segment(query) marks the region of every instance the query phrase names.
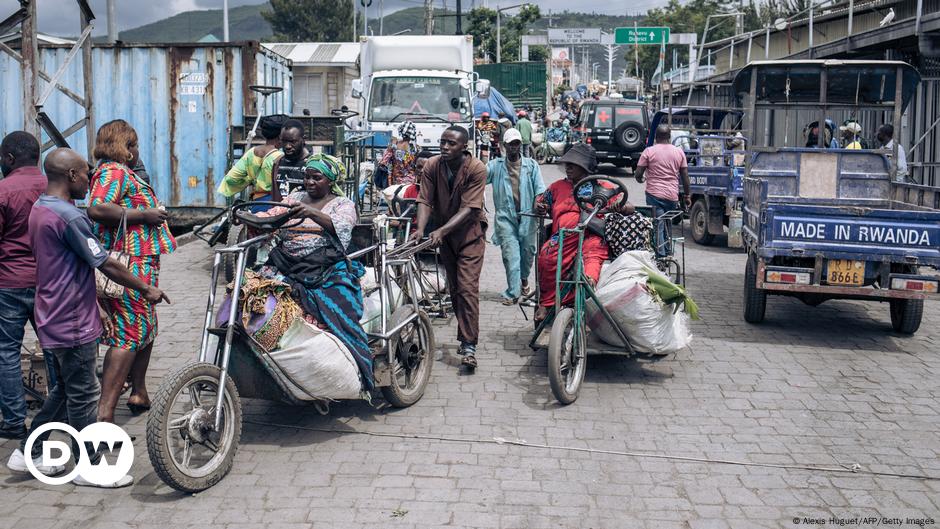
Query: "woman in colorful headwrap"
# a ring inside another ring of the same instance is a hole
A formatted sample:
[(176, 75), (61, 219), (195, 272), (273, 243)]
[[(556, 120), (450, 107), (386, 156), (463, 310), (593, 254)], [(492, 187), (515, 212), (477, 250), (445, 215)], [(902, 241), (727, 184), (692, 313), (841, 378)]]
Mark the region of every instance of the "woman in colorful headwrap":
[(417, 161), (417, 156), (419, 149), (416, 143), (417, 130), (415, 124), (409, 121), (405, 121), (398, 127), (398, 141), (390, 143), (379, 162), (378, 166), (387, 170), (388, 176), (387, 186), (402, 184), (414, 184), (418, 178)]
[(261, 215), (271, 216), (291, 211), (294, 217), (304, 219), (300, 225), (281, 232), (277, 246), (270, 252), (267, 262), (260, 271), (263, 276), (285, 282), (292, 287), (292, 295), (303, 308), (307, 321), (337, 336), (351, 351), (360, 369), (361, 378), (365, 391), (373, 388), (372, 357), (365, 332), (359, 322), (362, 316), (363, 305), (359, 279), (365, 272), (360, 263), (347, 260), (346, 254), (357, 219), (355, 204), (345, 196), (341, 186), (346, 177), (346, 168), (338, 158), (323, 154), (314, 154), (305, 159), (304, 166), (304, 190), (293, 193), (283, 201), (285, 205), (272, 208)]

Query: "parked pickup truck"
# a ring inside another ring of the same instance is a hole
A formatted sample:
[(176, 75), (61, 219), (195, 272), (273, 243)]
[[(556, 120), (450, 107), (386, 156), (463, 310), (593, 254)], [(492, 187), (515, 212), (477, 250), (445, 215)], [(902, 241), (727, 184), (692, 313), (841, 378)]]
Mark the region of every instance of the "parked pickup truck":
[[(830, 140), (809, 135), (806, 142), (817, 147), (754, 148), (744, 183), (744, 215), (743, 238), (748, 253), (744, 290), (744, 319), (755, 324), (764, 319), (767, 294), (796, 296), (812, 306), (830, 299), (856, 299), (889, 302), (891, 323), (896, 332), (912, 334), (920, 327), (925, 299), (938, 297), (940, 258), (940, 188), (895, 182), (896, 171), (885, 151), (822, 148)], [(838, 105), (842, 96), (853, 97), (853, 107), (879, 106), (901, 112), (908, 98), (894, 96), (914, 89), (920, 77), (915, 70), (904, 63), (881, 61), (795, 61), (748, 65), (734, 81), (737, 89), (742, 74), (751, 75), (742, 81), (751, 91), (774, 100), (770, 90), (761, 92), (763, 82), (791, 86), (832, 85), (845, 76), (851, 80), (851, 90), (839, 85), (827, 90), (829, 104)], [(751, 102), (759, 113), (763, 112), (760, 97)], [(814, 108), (828, 112), (817, 100)], [(797, 95), (790, 89), (790, 102)]]

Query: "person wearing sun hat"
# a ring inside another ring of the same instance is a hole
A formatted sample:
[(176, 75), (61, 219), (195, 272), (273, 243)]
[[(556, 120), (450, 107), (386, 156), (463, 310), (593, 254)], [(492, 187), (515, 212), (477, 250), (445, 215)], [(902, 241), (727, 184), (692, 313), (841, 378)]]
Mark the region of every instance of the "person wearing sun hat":
[[(540, 298), (539, 305), (534, 317), (537, 322), (545, 319), (548, 307), (554, 306), (557, 294), (555, 278), (559, 260), (559, 233), (561, 229), (573, 229), (581, 222), (581, 210), (575, 200), (575, 188), (580, 181), (594, 173), (597, 167), (596, 151), (592, 146), (582, 143), (577, 143), (557, 161), (564, 164), (566, 178), (553, 183), (536, 199), (535, 208), (538, 213), (550, 215), (552, 221), (550, 237), (543, 245), (539, 251), (537, 259)], [(599, 278), (602, 264), (608, 257), (608, 246), (604, 237), (586, 230), (581, 252), (584, 273), (595, 284)], [(569, 241), (564, 246), (561, 262), (563, 278), (569, 273), (578, 256), (578, 245)], [(633, 205), (627, 204), (618, 211), (626, 214), (633, 213)], [(567, 304), (574, 297), (571, 291), (562, 302)]]

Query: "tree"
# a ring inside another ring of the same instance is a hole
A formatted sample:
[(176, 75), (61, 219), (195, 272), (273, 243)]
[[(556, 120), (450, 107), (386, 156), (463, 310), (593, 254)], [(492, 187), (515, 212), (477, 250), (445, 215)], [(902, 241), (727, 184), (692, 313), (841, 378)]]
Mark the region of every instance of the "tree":
[(262, 16), (271, 26), (274, 33), (273, 41), (314, 42), (340, 42), (353, 40), (353, 4), (351, 0), (270, 0), (270, 10), (262, 11)]
[(533, 61), (542, 62), (546, 61), (550, 56), (550, 49), (546, 46), (529, 46), (529, 61)]
[[(538, 6), (529, 4), (520, 9), (518, 14), (512, 16), (500, 13), (500, 22), (501, 58), (509, 60), (516, 60), (519, 55), (521, 44), (521, 37), (533, 23), (542, 17)], [(496, 39), (497, 13), (494, 9), (482, 8), (474, 8), (467, 15), (467, 33), (473, 36), (474, 49), (479, 58), (488, 58), (495, 63), (497, 50)]]

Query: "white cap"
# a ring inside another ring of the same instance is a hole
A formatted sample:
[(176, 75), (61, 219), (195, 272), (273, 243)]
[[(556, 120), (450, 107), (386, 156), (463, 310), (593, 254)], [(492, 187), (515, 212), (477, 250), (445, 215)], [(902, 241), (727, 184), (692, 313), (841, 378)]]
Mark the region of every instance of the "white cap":
[(504, 133), (503, 138), (503, 143), (508, 144), (514, 141), (522, 141), (522, 137), (520, 132), (514, 128), (510, 128)]
[(840, 126), (840, 130), (845, 131), (847, 130), (852, 132), (855, 134), (859, 134), (862, 132), (862, 128), (857, 122), (851, 121), (842, 126)]

